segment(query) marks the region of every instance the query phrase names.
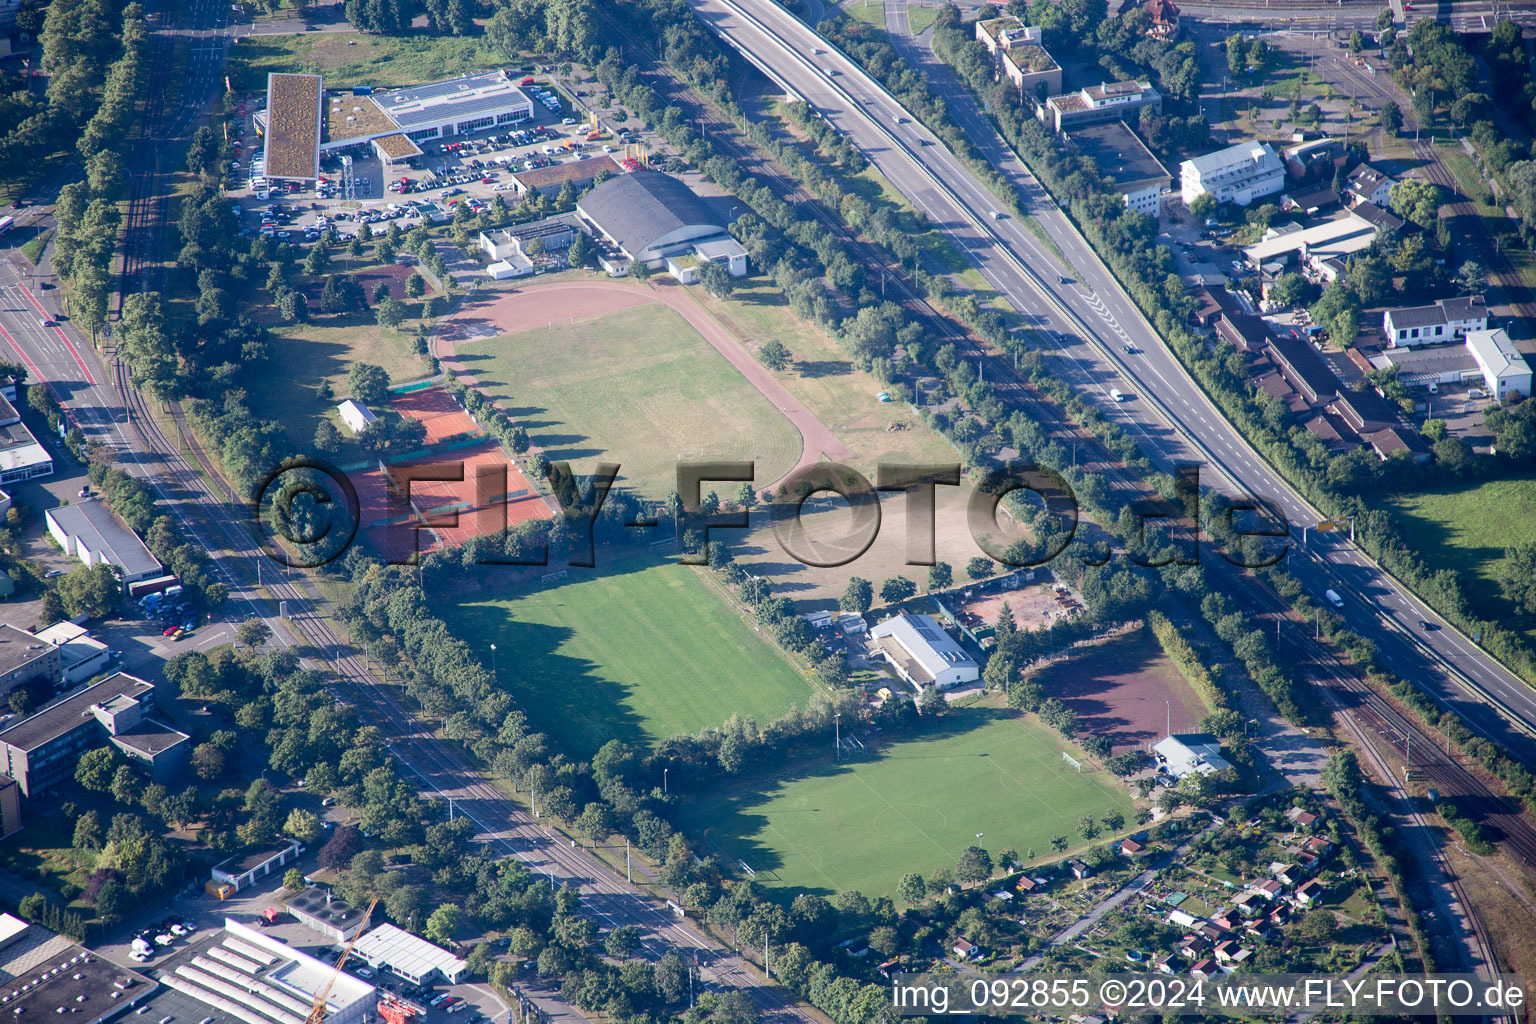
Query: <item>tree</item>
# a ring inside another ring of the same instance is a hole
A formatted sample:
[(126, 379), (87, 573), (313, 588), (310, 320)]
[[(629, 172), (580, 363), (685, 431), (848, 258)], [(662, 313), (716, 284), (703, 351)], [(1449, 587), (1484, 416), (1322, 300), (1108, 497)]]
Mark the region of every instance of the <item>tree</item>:
[(121, 764), (114, 774), (111, 785), (111, 792), (114, 800), (125, 805), (134, 803), (138, 797), (141, 788), (139, 775), (128, 764)]
[(343, 441), (341, 434), (332, 421), (324, 419), (317, 424), (314, 439), (315, 448), (323, 454), (332, 455), (340, 451)]
[(897, 604), (906, 600), (914, 595), (917, 590), (915, 582), (901, 576), (887, 578), (882, 584), (880, 594), (882, 601), (888, 604)]
[(1458, 270), (1455, 278), (1457, 290), (1464, 294), (1480, 294), (1488, 287), (1488, 275), (1483, 265), (1474, 260), (1466, 260)]
[(979, 581), (992, 575), (996, 564), (991, 560), (982, 556), (974, 556), (967, 563), (967, 576), (974, 581)]
[(783, 343), (776, 339), (771, 339), (762, 346), (759, 353), (759, 358), (767, 367), (776, 372), (783, 371), (791, 363), (791, 353)]
[(574, 826), (596, 843), (600, 843), (611, 837), (614, 827), (611, 812), (607, 805), (600, 801), (592, 801), (585, 805)]
[(1536, 543), (1521, 543), (1508, 549), (1504, 558), (1497, 566), (1496, 571), (1502, 593), (1507, 600), (1526, 615), (1536, 615)]
[(199, 778), (208, 781), (219, 778), (225, 772), (226, 758), (223, 750), (214, 744), (205, 742), (197, 745), (192, 751), (191, 760), (194, 772)]
[(1348, 44), (1350, 55), (1358, 55), (1364, 48), (1366, 44), (1364, 35), (1358, 30), (1353, 30), (1350, 35)]
[(1313, 286), (1300, 273), (1288, 272), (1281, 275), (1269, 289), (1269, 296), (1272, 301), (1282, 306), (1294, 307), (1306, 305), (1313, 295)]
[(79, 566), (56, 581), (55, 587), (68, 617), (84, 616), (91, 619), (106, 616), (116, 605), (123, 592), (119, 569), (107, 562), (91, 567)]
[(420, 298), (426, 293), (426, 284), (424, 278), (418, 273), (412, 273), (406, 280), (405, 285), (406, 295), (412, 298)]
[(1051, 838), (1050, 843), (1053, 850), (1058, 853), (1064, 852), (1068, 848), (1069, 842), (1066, 836), (1060, 835), (1056, 835)]
[(308, 845), (312, 844), (319, 839), (324, 832), (323, 824), (316, 813), (297, 807), (288, 816), (283, 827), (283, 833)]
[(1329, 909), (1318, 907), (1310, 910), (1304, 915), (1301, 925), (1302, 936), (1317, 943), (1327, 943), (1333, 939), (1337, 923), (1334, 913)]
[(610, 930), (605, 938), (604, 949), (609, 956), (619, 960), (627, 960), (635, 956), (640, 947), (640, 936), (639, 929), (631, 925), (624, 925)]
[(721, 264), (711, 261), (705, 261), (700, 268), (700, 281), (708, 293), (720, 299), (730, 298), (734, 288), (734, 282), (729, 273)]
[(1380, 121), (1383, 131), (1389, 135), (1395, 136), (1401, 131), (1403, 124), (1403, 118), (1401, 109), (1395, 101), (1389, 100), (1383, 103), (1380, 113)]
[(236, 629), (235, 638), (237, 643), (253, 650), (262, 646), (272, 635), (272, 630), (264, 621), (255, 617), (244, 620)]
[(384, 402), (388, 398), (389, 377), (386, 371), (376, 365), (364, 363), (357, 363), (349, 370), (347, 384), (351, 397), (362, 403), (371, 405)]
[(423, 936), (430, 942), (443, 945), (451, 943), (460, 923), (461, 911), (457, 904), (447, 903), (436, 908), (427, 919)]
[(942, 590), (948, 588), (953, 583), (953, 570), (949, 563), (940, 561), (929, 568), (927, 585), (929, 591)]
[(1101, 817), (1102, 823), (1105, 829), (1111, 832), (1115, 832), (1124, 827), (1125, 822), (1124, 815), (1118, 811), (1113, 811)]
[(573, 268), (585, 266), (591, 260), (592, 247), (584, 232), (578, 231), (574, 240), (568, 248), (566, 256), (568, 264)]
[(910, 872), (903, 875), (897, 887), (897, 897), (911, 906), (921, 903), (926, 896), (927, 890), (923, 877), (915, 872)]
[(406, 317), (406, 308), (403, 302), (391, 297), (378, 304), (375, 311), (376, 321), (381, 327), (392, 328), (398, 327)]
[(1434, 230), (1442, 200), (1442, 195), (1438, 186), (1426, 181), (1411, 178), (1399, 181), (1392, 186), (1390, 193), (1390, 207), (1394, 213), (1428, 230)]
[(986, 880), (991, 876), (993, 868), (992, 859), (988, 851), (973, 845), (966, 848), (959, 857), (954, 872), (955, 876), (963, 882), (978, 883)]
[(100, 850), (103, 840), (103, 830), (98, 813), (94, 810), (87, 810), (76, 819), (72, 840), (72, 848), (79, 852)]
[(105, 924), (114, 924), (121, 920), (129, 904), (130, 894), (125, 884), (114, 877), (105, 881), (96, 894), (95, 907), (97, 914)]
[(286, 322), (295, 323), (307, 322), (309, 316), (307, 299), (301, 292), (285, 288), (276, 295), (276, 303), (279, 313)]
[(872, 605), (873, 599), (873, 590), (871, 582), (860, 577), (855, 576), (850, 579), (839, 601), (839, 607), (842, 611), (861, 613), (867, 612)]
[(101, 747), (84, 753), (77, 762), (74, 778), (85, 789), (95, 792), (108, 792), (112, 786), (113, 778), (120, 763), (114, 747)]
[(1214, 194), (1210, 192), (1200, 192), (1190, 203), (1188, 208), (1192, 216), (1199, 220), (1205, 220), (1211, 217), (1216, 211), (1218, 202)]
[(349, 825), (338, 826), (332, 838), (321, 848), (318, 857), (321, 866), (335, 871), (347, 868), (357, 854), (363, 851), (365, 843), (358, 829)]
[(283, 883), (284, 887), (290, 891), (295, 892), (303, 891), (307, 886), (303, 872), (297, 868), (290, 868), (284, 873)]
[(1241, 77), (1246, 75), (1248, 66), (1248, 50), (1240, 33), (1232, 33), (1225, 41), (1225, 48), (1228, 71), (1233, 77)]

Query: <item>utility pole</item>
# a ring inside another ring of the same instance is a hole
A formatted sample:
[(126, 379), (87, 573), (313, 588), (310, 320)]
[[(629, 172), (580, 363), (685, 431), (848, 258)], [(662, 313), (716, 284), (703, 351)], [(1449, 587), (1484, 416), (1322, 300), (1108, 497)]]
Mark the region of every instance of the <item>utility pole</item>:
[(840, 711), (835, 713), (834, 717), (835, 725), (835, 755), (836, 759), (840, 760)]
[(630, 841), (626, 837), (626, 881), (632, 883), (631, 862), (631, 852)]

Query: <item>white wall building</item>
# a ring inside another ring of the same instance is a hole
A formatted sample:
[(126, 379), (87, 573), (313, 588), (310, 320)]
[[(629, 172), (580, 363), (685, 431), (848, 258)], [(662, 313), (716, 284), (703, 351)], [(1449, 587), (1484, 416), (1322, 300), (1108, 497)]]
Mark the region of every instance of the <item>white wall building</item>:
[(931, 684), (943, 689), (979, 679), (979, 667), (959, 643), (946, 633), (931, 616), (923, 614), (902, 614), (886, 620), (873, 628), (869, 634), (876, 642), (882, 655), (905, 681), (919, 690)]
[(163, 574), (163, 567), (137, 535), (121, 523), (103, 502), (92, 498), (45, 511), (45, 519), (49, 532), (66, 554), (76, 557), (87, 566), (113, 564), (120, 570), (124, 585)]
[(1462, 341), (1469, 332), (1486, 330), (1488, 326), (1487, 308), (1481, 295), (1439, 300), (1431, 305), (1391, 309), (1384, 314), (1382, 333), (1389, 347), (1404, 347)]
[(1513, 344), (1503, 329), (1471, 331), (1466, 336), (1466, 345), (1481, 370), (1490, 394), (1501, 402), (1516, 394), (1527, 397), (1531, 395), (1532, 373), (1529, 363)]
[(1361, 164), (1348, 175), (1346, 189), (1351, 198), (1357, 203), (1367, 202), (1382, 208), (1389, 207), (1391, 187), (1396, 183), (1393, 178), (1367, 164)]
[(498, 70), (467, 75), (424, 85), (373, 93), (371, 98), (407, 137), (417, 142), (449, 135), (473, 133), (529, 120), (533, 114), (533, 102), (505, 71)]
[(350, 398), (341, 402), (337, 407), (338, 414), (344, 425), (356, 435), (361, 435), (377, 420), (377, 416), (366, 406)]
[(1260, 142), (1245, 142), (1185, 161), (1181, 165), (1181, 187), (1183, 200), (1187, 207), (1199, 194), (1212, 193), (1218, 201), (1246, 206), (1257, 199), (1276, 194), (1283, 190), (1285, 179), (1284, 165), (1271, 146)]
[(577, 213), (593, 227), (593, 235), (620, 252), (626, 260), (637, 260), (656, 270), (663, 266), (667, 258), (688, 254), (722, 264), (733, 277), (747, 273), (747, 250), (726, 232), (727, 220), (677, 178), (655, 171), (639, 171), (607, 179), (578, 200)]
[(441, 977), (450, 984), (458, 983), (468, 964), (447, 951), (392, 924), (384, 923), (357, 939), (352, 953), (374, 968), (385, 968), (414, 984), (422, 984)]
[(1141, 107), (1161, 110), (1161, 95), (1150, 83), (1127, 80), (1085, 87), (1073, 92), (1050, 96), (1037, 109), (1037, 117), (1049, 127), (1058, 132), (1082, 126), (1119, 120), (1136, 123)]
[(1230, 763), (1220, 756), (1220, 744), (1217, 738), (1208, 734), (1168, 735), (1154, 746), (1154, 752), (1163, 763), (1169, 774), (1178, 780), (1191, 773), (1205, 775), (1216, 774), (1231, 768)]

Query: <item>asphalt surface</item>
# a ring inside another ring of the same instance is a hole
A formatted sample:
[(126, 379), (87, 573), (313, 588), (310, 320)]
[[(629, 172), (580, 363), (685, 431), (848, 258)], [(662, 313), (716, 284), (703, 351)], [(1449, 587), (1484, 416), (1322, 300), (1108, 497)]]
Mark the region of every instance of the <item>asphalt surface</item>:
[[(1061, 262), (1015, 217), (993, 218), (1002, 205), (965, 166), (855, 64), (770, 0), (690, 0), (701, 18), (774, 80), (824, 113), (913, 204), (952, 238), (1007, 301), (1057, 341), (1049, 357), (1055, 371), (1136, 437), (1149, 457), (1164, 469), (1191, 462), (1202, 465), (1203, 483), (1229, 493), (1258, 495), (1276, 507), (1290, 524), (1289, 568), (1313, 595), (1332, 588), (1346, 597), (1340, 613), (1350, 628), (1376, 642), (1387, 665), (1413, 680), (1528, 763), (1536, 764), (1536, 695), (1520, 679), (1439, 618), (1339, 534), (1319, 534), (1308, 528), (1322, 518), (1244, 440), (1199, 389), (1061, 212), (978, 112), (969, 96), (945, 66), (921, 67), (988, 160), (1019, 186), (1035, 218), (1068, 260)], [(1112, 388), (1131, 394), (1130, 401), (1112, 401)]]

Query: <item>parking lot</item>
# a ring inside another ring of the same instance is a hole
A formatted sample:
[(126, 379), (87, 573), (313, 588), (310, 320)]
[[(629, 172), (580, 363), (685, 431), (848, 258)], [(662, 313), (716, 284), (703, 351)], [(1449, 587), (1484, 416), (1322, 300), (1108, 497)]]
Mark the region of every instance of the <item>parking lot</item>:
[(383, 164), (369, 143), (322, 154), (320, 176), (312, 189), (296, 182), (269, 181), (262, 176), (262, 142), (254, 128), (253, 116), (264, 100), (253, 96), (237, 109), (244, 126), (235, 162), (235, 180), (230, 195), (238, 211), (242, 235), (262, 234), (285, 242), (312, 242), (329, 230), (337, 241), (349, 241), (366, 222), (377, 231), (396, 221), (403, 229), (450, 220), (461, 202), (473, 212), (483, 211), (498, 194), (512, 208), (521, 201), (510, 176), (518, 172), (604, 155), (625, 164), (625, 146), (655, 143), (643, 130), (604, 125), (594, 129), (571, 105), (568, 98), (535, 80), (526, 88), (536, 102), (534, 119), (469, 135), (456, 135), (420, 143), (422, 154), (406, 163)]

